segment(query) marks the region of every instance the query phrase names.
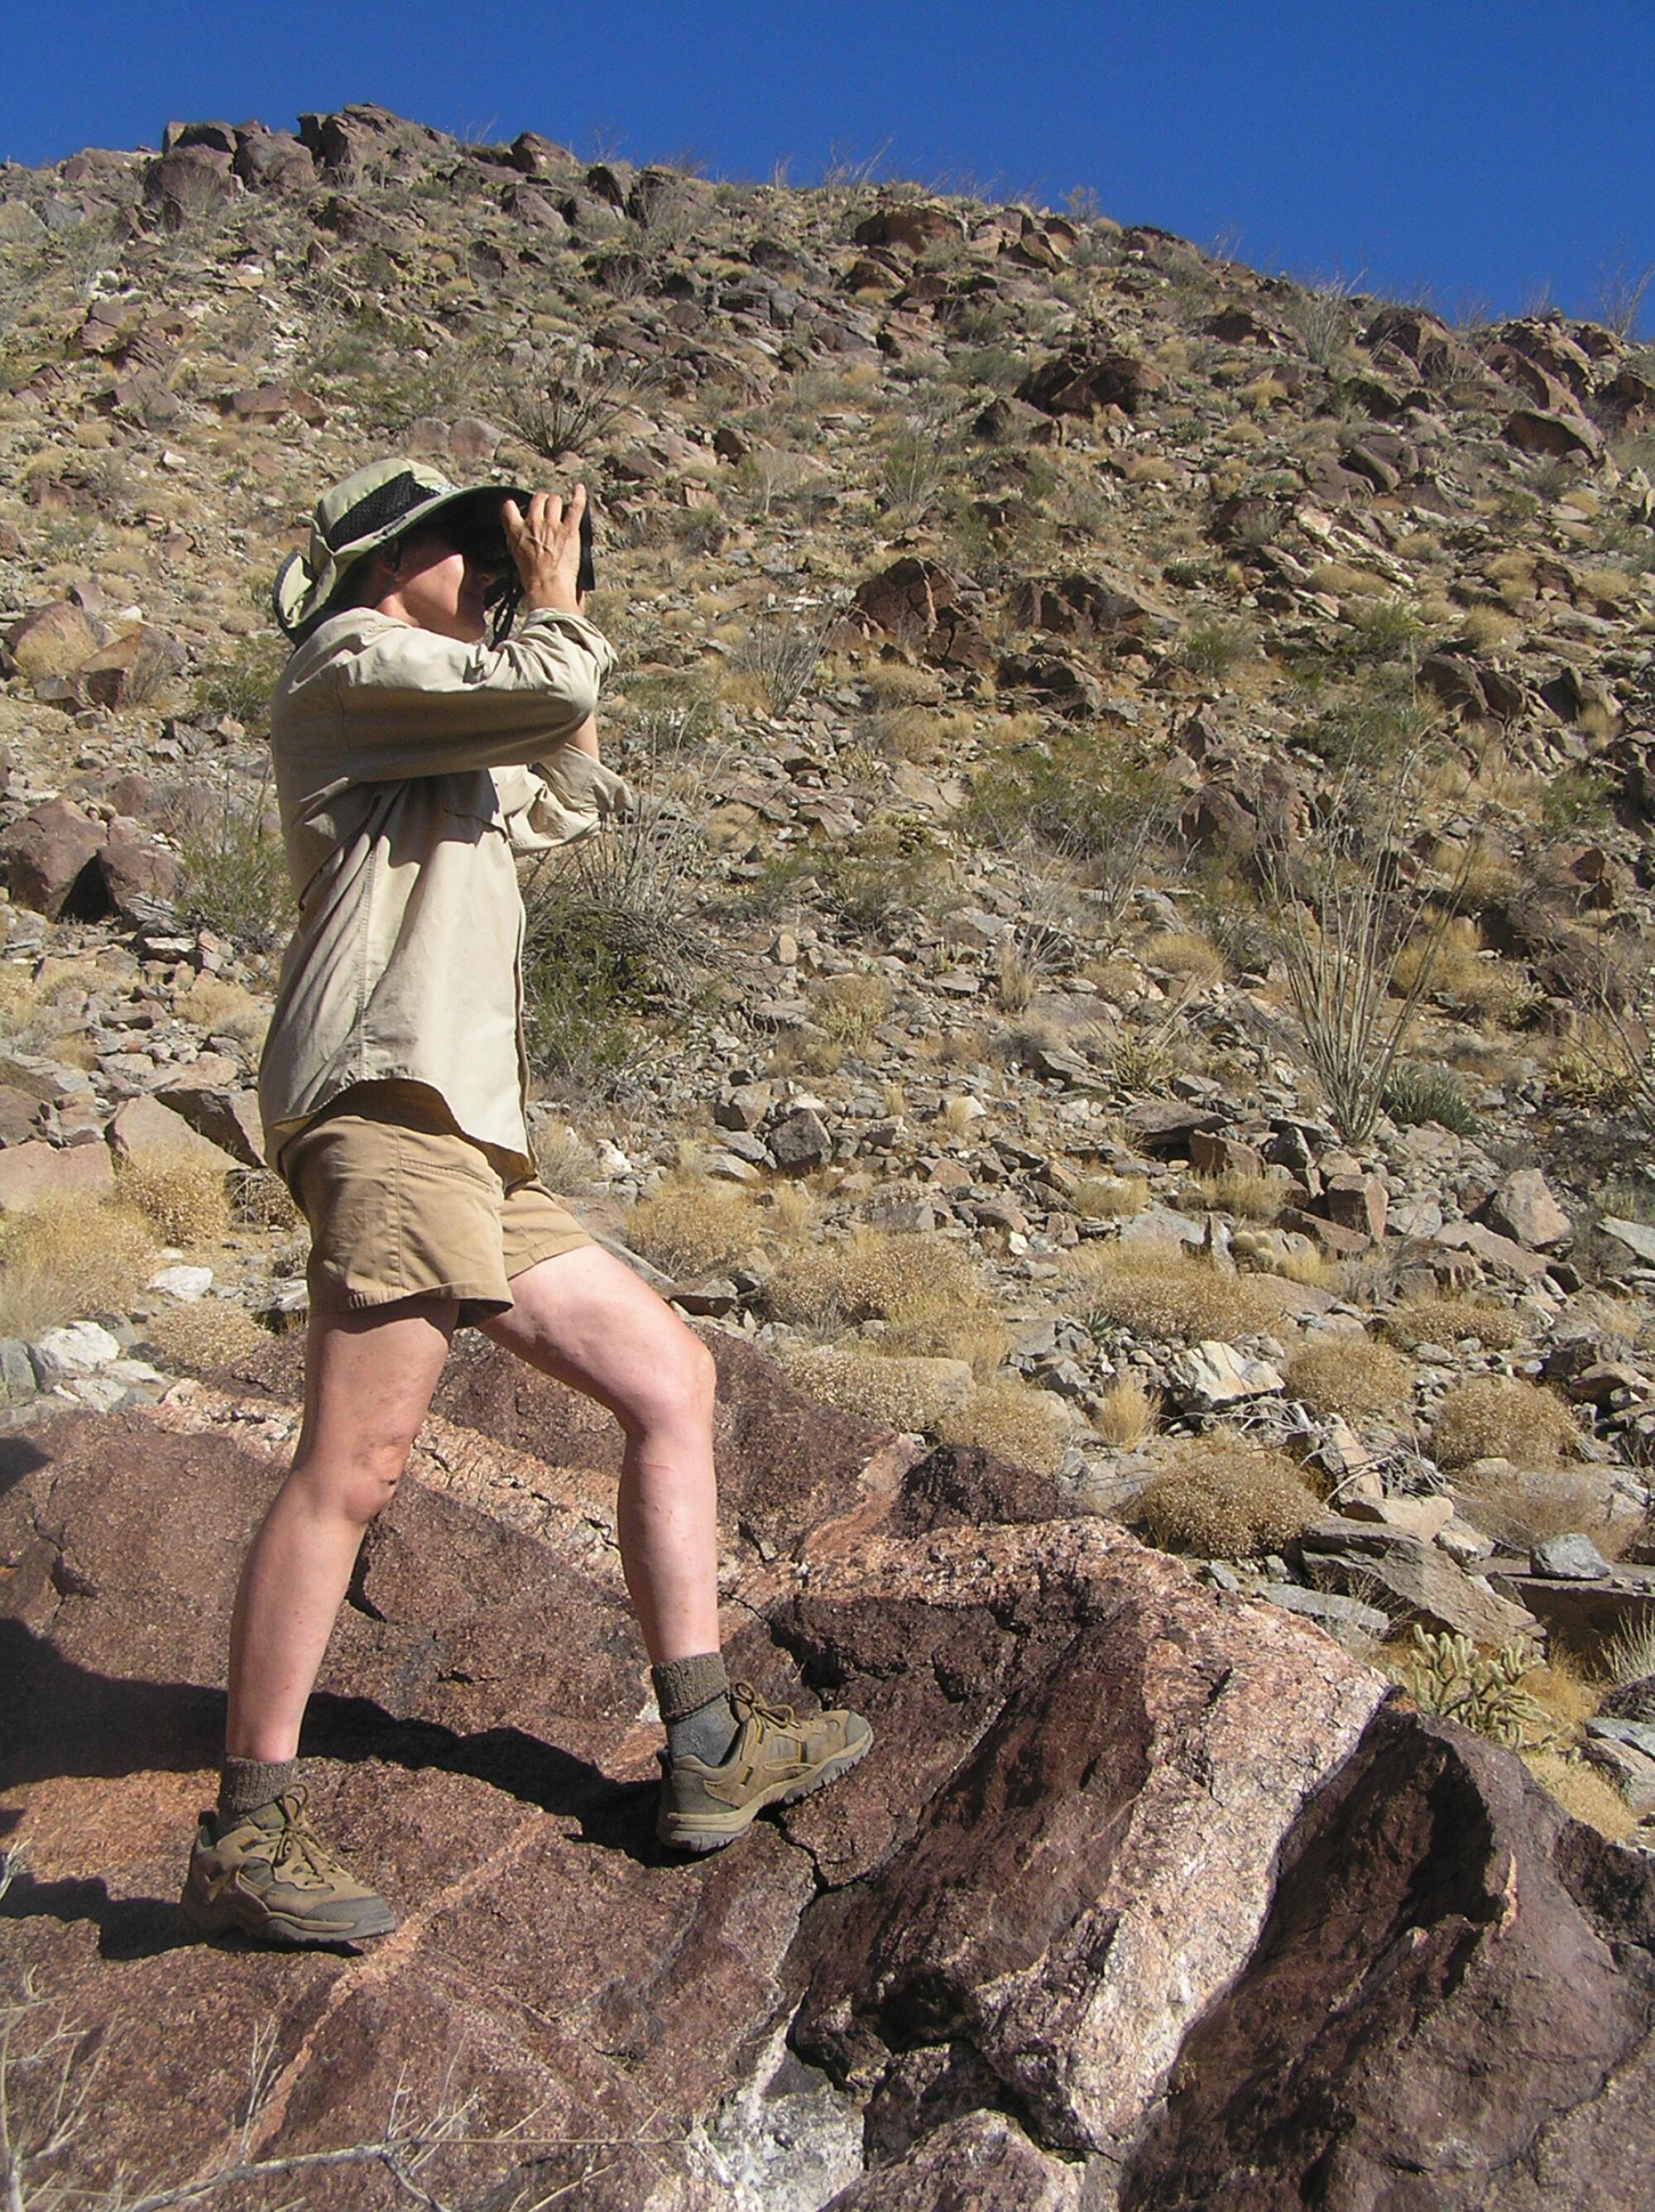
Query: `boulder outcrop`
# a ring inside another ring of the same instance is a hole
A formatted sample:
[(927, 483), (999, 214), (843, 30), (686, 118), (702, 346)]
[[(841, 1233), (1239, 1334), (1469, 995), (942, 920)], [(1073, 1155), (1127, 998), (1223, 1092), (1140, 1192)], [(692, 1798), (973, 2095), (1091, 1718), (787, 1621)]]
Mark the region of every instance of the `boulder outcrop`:
[(307, 1744), (326, 1824), (399, 1905), (400, 1929), (363, 1956), (243, 1953), (187, 1942), (173, 1907), (192, 1815), (210, 1785), (231, 1580), (296, 1429), (296, 1353), (288, 1346), (145, 1413), (44, 1424), (0, 1445), (0, 1723), (12, 1881), (0, 1906), (13, 2027), (12, 2119), (23, 2150), (53, 2084), (94, 2082), (99, 2123), (38, 2171), (149, 2188), (253, 2166), (234, 2202), (356, 2209), (403, 2202), (398, 2172), (454, 2206), (567, 2200), (593, 2208), (1248, 2207), (1630, 2206), (1651, 2115), (1655, 1867), (1569, 1820), (1512, 1757), (1387, 1700), (1384, 1682), (1319, 1632), (1272, 1608), (1216, 1592), (1027, 1473), (964, 1449), (928, 1453), (792, 1393), (761, 1357), (721, 1340), (723, 1589), (732, 1668), (778, 1697), (853, 1702), (874, 1721), (876, 1749), (854, 1776), (707, 1863), (668, 1864), (654, 1844), (648, 1675), (619, 1577), (613, 1529), (614, 1437), (605, 1416), (482, 1348), (455, 1358), (399, 1501), (366, 1547), (314, 1705)]

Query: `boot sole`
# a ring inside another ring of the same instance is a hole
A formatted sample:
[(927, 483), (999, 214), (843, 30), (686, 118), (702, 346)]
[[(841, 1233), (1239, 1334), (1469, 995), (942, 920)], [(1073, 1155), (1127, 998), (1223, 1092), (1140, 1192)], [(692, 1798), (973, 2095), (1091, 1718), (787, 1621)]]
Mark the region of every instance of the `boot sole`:
[(234, 1899), (207, 1904), (186, 1893), (180, 1901), (180, 1912), (187, 1924), (206, 1936), (221, 1936), (233, 1932), (275, 1948), (339, 1948), (392, 1932), (398, 1923), (387, 1905), (353, 1927), (320, 1930), (314, 1923), (277, 1913), (252, 1911)]
[(872, 1729), (861, 1741), (809, 1775), (780, 1789), (763, 1794), (727, 1816), (717, 1816), (719, 1826), (681, 1826), (697, 1817), (661, 1812), (657, 1828), (657, 1839), (668, 1848), (697, 1856), (707, 1856), (727, 1846), (745, 1832), (759, 1813), (773, 1804), (791, 1805), (831, 1784), (856, 1765), (873, 1747)]

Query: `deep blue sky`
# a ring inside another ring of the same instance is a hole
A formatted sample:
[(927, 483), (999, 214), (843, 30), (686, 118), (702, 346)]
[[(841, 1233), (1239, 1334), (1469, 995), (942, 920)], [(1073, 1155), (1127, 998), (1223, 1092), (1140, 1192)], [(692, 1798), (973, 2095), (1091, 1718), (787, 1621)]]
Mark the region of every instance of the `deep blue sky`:
[[(0, 156), (38, 164), (84, 146), (153, 144), (167, 117), (257, 118), (290, 129), (298, 111), (369, 99), (463, 136), (509, 137), (520, 128), (637, 159), (696, 156), (711, 174), (817, 181), (827, 163), (882, 155), (881, 173), (1061, 204), (1072, 186), (1089, 186), (1117, 219), (1154, 222), (1264, 267), (1360, 279), (1362, 288), (1514, 313), (1544, 299), (1589, 313), (1605, 267), (1640, 268), (1655, 258), (1655, 3), (1643, 0), (1048, 0), (1025, 13), (1005, 0), (580, 0), (441, 6), (426, 0), (11, 0), (0, 95)], [(1640, 329), (1655, 334), (1655, 285)]]

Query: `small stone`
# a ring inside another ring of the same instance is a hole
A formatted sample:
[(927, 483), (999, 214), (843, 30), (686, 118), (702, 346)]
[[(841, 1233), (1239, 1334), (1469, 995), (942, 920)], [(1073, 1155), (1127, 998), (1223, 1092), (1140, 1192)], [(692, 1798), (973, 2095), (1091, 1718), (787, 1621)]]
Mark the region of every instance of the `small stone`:
[(196, 1303), (204, 1297), (213, 1282), (212, 1270), (209, 1267), (186, 1265), (164, 1267), (150, 1278), (148, 1288), (160, 1290), (182, 1303)]

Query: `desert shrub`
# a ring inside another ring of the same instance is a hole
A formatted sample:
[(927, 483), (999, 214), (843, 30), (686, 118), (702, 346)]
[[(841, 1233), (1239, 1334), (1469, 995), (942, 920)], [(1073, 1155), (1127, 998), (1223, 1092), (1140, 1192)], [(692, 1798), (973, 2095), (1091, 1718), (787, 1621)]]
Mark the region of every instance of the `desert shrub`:
[(1219, 679), (1244, 660), (1256, 655), (1257, 639), (1249, 626), (1232, 620), (1216, 618), (1194, 623), (1184, 634), (1178, 648), (1178, 657), (1184, 668), (1206, 679)]
[(222, 1238), (231, 1225), (231, 1206), (224, 1172), (210, 1163), (182, 1159), (169, 1163), (129, 1166), (119, 1172), (119, 1186), (121, 1198), (146, 1218), (167, 1243), (187, 1247), (204, 1244)]
[(861, 1225), (845, 1243), (806, 1244), (785, 1255), (765, 1287), (764, 1307), (770, 1319), (835, 1333), (868, 1322), (883, 1322), (882, 1346), (899, 1353), (965, 1358), (980, 1375), (990, 1372), (1003, 1356), (1009, 1338), (983, 1278), (965, 1249), (935, 1236), (885, 1232)]
[(1445, 1394), (1438, 1408), (1433, 1431), (1433, 1454), (1440, 1466), (1451, 1470), (1486, 1457), (1504, 1457), (1530, 1469), (1554, 1468), (1575, 1450), (1580, 1436), (1568, 1407), (1550, 1392), (1523, 1380), (1486, 1376), (1459, 1383)]
[(638, 806), (625, 818), (545, 859), (524, 888), (525, 929), (522, 959), (525, 1043), (534, 1072), (574, 1087), (600, 1081), (629, 1065), (641, 1048), (636, 1019), (648, 1012), (666, 1012), (681, 1006), (713, 956), (709, 941), (693, 925), (691, 888), (703, 846), (694, 809), (677, 807), (661, 782), (647, 780)]
[(664, 372), (617, 352), (601, 353), (585, 344), (564, 348), (549, 362), (538, 386), (518, 389), (518, 394), (504, 410), (510, 428), (537, 453), (555, 462), (567, 453), (583, 452), (608, 432), (628, 410), (658, 389)]
[(1386, 1340), (1409, 1352), (1426, 1343), (1451, 1346), (1469, 1336), (1490, 1350), (1505, 1350), (1525, 1340), (1533, 1329), (1514, 1309), (1492, 1299), (1422, 1293), (1404, 1299), (1384, 1316), (1379, 1326)]
[(146, 1347), (161, 1365), (197, 1375), (213, 1371), (253, 1351), (266, 1340), (265, 1334), (245, 1307), (231, 1300), (206, 1297), (192, 1303), (170, 1303), (152, 1315), (145, 1331)]
[[(1348, 1144), (1360, 1146), (1371, 1136), (1409, 1024), (1431, 988), (1452, 903), (1471, 862), (1469, 848), (1450, 900), (1433, 910), (1423, 878), (1406, 879), (1396, 862), (1416, 831), (1417, 778), (1407, 766), (1377, 788), (1366, 779), (1348, 780), (1306, 849), (1281, 832), (1267, 848), (1266, 865), (1279, 914), (1279, 946), (1304, 1061), (1323, 1092), (1333, 1121)], [(1392, 996), (1397, 961), (1413, 940), (1413, 965), (1406, 983)]]
[(1147, 1390), (1135, 1376), (1119, 1375), (1098, 1395), (1091, 1416), (1092, 1428), (1102, 1441), (1118, 1449), (1134, 1449), (1154, 1432), (1159, 1422), (1161, 1401), (1159, 1394)]
[(1317, 1499), (1284, 1455), (1252, 1444), (1235, 1435), (1217, 1432), (1178, 1441), (1170, 1448), (1164, 1469), (1134, 1501), (1130, 1517), (1150, 1541), (1161, 1548), (1208, 1558), (1231, 1559), (1256, 1556), (1278, 1549), (1308, 1527), (1321, 1511)]
[(1503, 1545), (1520, 1552), (1555, 1536), (1580, 1532), (1589, 1535), (1606, 1557), (1618, 1556), (1640, 1531), (1640, 1523), (1629, 1512), (1611, 1519), (1603, 1484), (1591, 1471), (1518, 1468), (1508, 1474), (1493, 1471), (1456, 1475), (1454, 1488), (1459, 1507), (1476, 1526)]
[(226, 1182), (233, 1224), (267, 1234), (297, 1228), (301, 1217), (286, 1184), (274, 1170), (262, 1168), (238, 1168), (227, 1176)]
[(1632, 1836), (1638, 1823), (1625, 1800), (1601, 1771), (1583, 1758), (1551, 1749), (1524, 1750), (1522, 1756), (1531, 1774), (1547, 1789), (1567, 1813), (1613, 1840), (1624, 1840)]
[(1009, 1376), (987, 1383), (957, 1408), (943, 1415), (937, 1431), (945, 1442), (976, 1447), (1048, 1474), (1055, 1471), (1074, 1433), (1074, 1425), (1064, 1407), (1053, 1395)]
[(940, 1423), (958, 1411), (972, 1392), (970, 1377), (954, 1359), (885, 1354), (849, 1343), (835, 1346), (799, 1346), (786, 1354), (784, 1364), (790, 1380), (812, 1397), (902, 1432), (938, 1432)]
[(268, 951), (290, 927), (294, 904), (283, 842), (271, 813), (271, 793), (267, 780), (249, 791), (236, 787), (226, 775), (207, 821), (187, 830), (179, 842), (179, 908), (187, 919), (249, 951)]
[(1220, 980), (1224, 971), (1224, 957), (1218, 949), (1203, 937), (1193, 932), (1164, 931), (1151, 936), (1141, 949), (1145, 965), (1198, 983)]
[(730, 656), (730, 666), (737, 674), (751, 677), (770, 713), (782, 715), (809, 690), (825, 647), (824, 629), (782, 617), (762, 617), (755, 620)]
[(1415, 1623), (1405, 1654), (1393, 1668), (1395, 1677), (1420, 1705), (1494, 1741), (1514, 1748), (1544, 1728), (1546, 1716), (1523, 1684), (1535, 1663), (1535, 1651), (1526, 1642), (1512, 1642), (1496, 1653), (1482, 1652), (1463, 1635), (1432, 1632)]
[(947, 860), (934, 836), (923, 830), (875, 822), (855, 840), (812, 854), (812, 859), (821, 903), (835, 920), (859, 938), (888, 939), (918, 918), (946, 903), (948, 894)]
[(1478, 1115), (1463, 1091), (1457, 1075), (1446, 1068), (1402, 1062), (1394, 1067), (1383, 1093), (1383, 1109), (1392, 1121), (1403, 1127), (1415, 1127), (1433, 1121), (1457, 1135), (1474, 1135), (1478, 1127)]
[(814, 1020), (831, 1040), (854, 1049), (864, 1044), (891, 1010), (891, 987), (885, 976), (869, 974), (851, 974), (831, 979), (818, 994), (812, 1011)]
[(1293, 1352), (1285, 1376), (1289, 1392), (1314, 1412), (1354, 1418), (1396, 1416), (1409, 1408), (1412, 1392), (1412, 1364), (1386, 1344), (1364, 1334), (1342, 1332), (1316, 1336)]
[(1190, 1257), (1179, 1244), (1147, 1242), (1086, 1243), (1067, 1256), (1065, 1266), (1072, 1304), (1096, 1331), (1115, 1325), (1152, 1338), (1196, 1340), (1210, 1337), (1228, 1340), (1269, 1327), (1281, 1319), (1284, 1302), (1268, 1279), (1226, 1275), (1203, 1259)]
[(682, 1171), (665, 1176), (654, 1192), (639, 1200), (628, 1215), (628, 1238), (648, 1260), (676, 1276), (704, 1274), (733, 1265), (750, 1255), (761, 1242), (759, 1216), (750, 1195), (741, 1188), (692, 1172)]
[(591, 1146), (569, 1125), (554, 1119), (542, 1119), (532, 1133), (532, 1145), (538, 1176), (547, 1188), (568, 1199), (589, 1196), (596, 1182), (598, 1162)]
[(222, 658), (206, 666), (197, 680), (194, 703), (198, 715), (229, 716), (239, 722), (250, 732), (262, 732), (266, 726), (271, 693), (291, 648), (285, 640), (273, 633), (262, 632), (238, 639)]
[(1001, 759), (978, 776), (973, 788), (966, 825), (984, 842), (1008, 852), (1031, 842), (1082, 871), (1104, 922), (1112, 921), (1141, 873), (1147, 850), (1169, 830), (1176, 812), (1176, 794), (1151, 763), (1108, 733), (1057, 732)]
[(122, 1311), (136, 1302), (157, 1261), (157, 1243), (149, 1221), (129, 1205), (72, 1195), (46, 1200), (31, 1210), (0, 1215), (0, 1334), (31, 1338), (68, 1321), (90, 1315)]

